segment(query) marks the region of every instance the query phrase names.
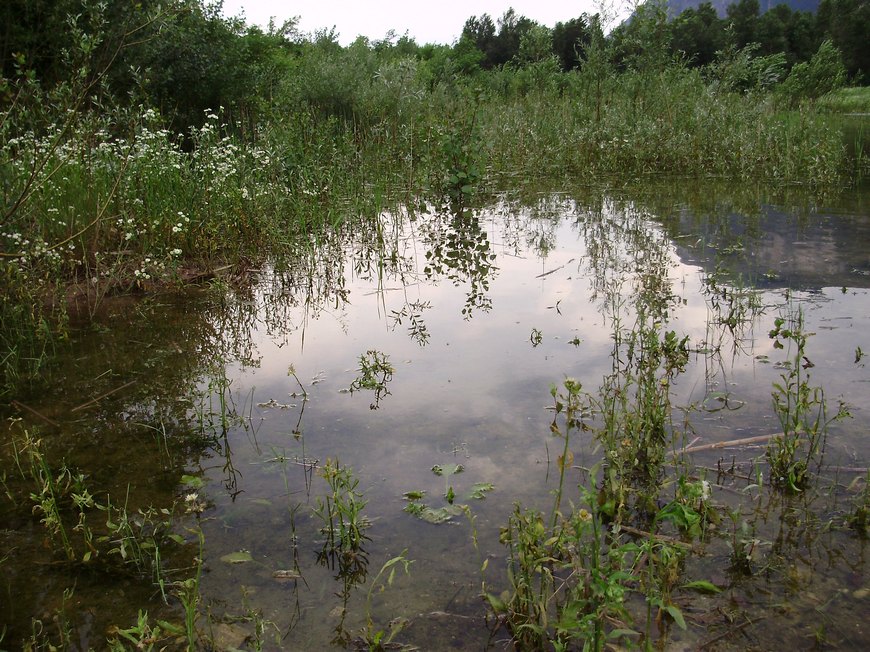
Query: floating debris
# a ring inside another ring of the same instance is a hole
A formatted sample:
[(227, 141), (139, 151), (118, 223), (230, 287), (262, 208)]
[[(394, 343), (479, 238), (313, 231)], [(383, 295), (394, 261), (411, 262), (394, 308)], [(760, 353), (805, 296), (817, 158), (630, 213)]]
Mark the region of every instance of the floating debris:
[(219, 558), (223, 563), (233, 564), (240, 564), (254, 561), (252, 555), (245, 550), (235, 552), (226, 554)]
[(257, 406), (261, 408), (268, 408), (289, 409), (297, 408), (297, 404), (284, 404), (278, 402), (273, 398), (266, 402), (257, 403)]
[(289, 569), (281, 569), (275, 570), (272, 574), (272, 578), (279, 580), (296, 580), (302, 578), (301, 574), (297, 571)]

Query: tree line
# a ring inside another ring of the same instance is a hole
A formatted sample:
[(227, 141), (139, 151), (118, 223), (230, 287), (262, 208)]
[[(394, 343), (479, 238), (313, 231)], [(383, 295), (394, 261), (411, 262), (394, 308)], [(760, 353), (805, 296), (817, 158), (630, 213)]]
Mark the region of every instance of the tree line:
[(778, 5), (762, 14), (758, 0), (740, 0), (727, 8), (727, 15), (721, 18), (709, 1), (669, 18), (666, 5), (651, 1), (639, 6), (632, 17), (605, 35), (601, 15), (584, 14), (549, 28), (509, 9), (497, 20), (486, 14), (467, 18), (460, 38), (453, 44), (417, 44), (412, 38), (391, 32), (380, 40), (359, 39), (342, 48), (334, 31), (322, 30), (310, 35), (298, 32), (296, 19), (263, 29), (223, 15), (220, 2), (207, 4), (201, 0), (6, 0), (2, 5), (0, 100), (12, 101), (17, 81), (28, 76), (47, 88), (63, 84), (78, 76), (100, 81), (101, 92), (88, 101), (147, 104), (158, 108), (174, 129), (182, 131), (201, 122), (204, 109), (221, 106), (240, 122), (254, 122), (273, 106), (277, 97), (348, 117), (354, 113), (355, 87), (368, 74), (404, 74), (397, 62), (413, 60), (415, 80), (430, 89), (447, 80), (471, 79), (487, 71), (526, 71), (526, 75), (552, 76), (606, 63), (610, 72), (674, 64), (704, 69), (740, 52), (744, 63), (755, 61), (756, 70), (781, 82), (795, 65), (808, 63), (826, 42), (852, 83), (860, 84), (870, 67), (870, 6), (862, 0), (822, 0), (815, 15)]

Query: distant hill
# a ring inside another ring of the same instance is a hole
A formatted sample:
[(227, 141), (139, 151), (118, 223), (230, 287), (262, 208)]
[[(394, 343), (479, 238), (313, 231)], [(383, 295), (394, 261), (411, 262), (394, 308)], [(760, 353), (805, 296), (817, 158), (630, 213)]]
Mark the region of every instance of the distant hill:
[[(819, 0), (759, 0), (761, 11), (763, 13), (777, 5), (784, 4), (794, 11), (803, 11), (815, 13), (818, 8)], [(675, 17), (681, 13), (686, 9), (691, 8), (696, 9), (704, 0), (667, 0), (668, 9), (671, 17)], [(720, 17), (725, 17), (727, 8), (729, 5), (734, 3), (733, 0), (709, 0), (717, 12)]]

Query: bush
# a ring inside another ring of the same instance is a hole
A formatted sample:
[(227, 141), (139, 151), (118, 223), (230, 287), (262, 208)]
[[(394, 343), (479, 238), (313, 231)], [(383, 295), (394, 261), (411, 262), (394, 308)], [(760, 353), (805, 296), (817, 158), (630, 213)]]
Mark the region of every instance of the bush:
[(790, 106), (796, 106), (803, 100), (814, 100), (845, 85), (846, 79), (846, 72), (840, 51), (836, 48), (830, 40), (825, 40), (820, 46), (809, 62), (803, 62), (795, 65), (788, 77), (778, 88), (779, 93), (783, 100)]

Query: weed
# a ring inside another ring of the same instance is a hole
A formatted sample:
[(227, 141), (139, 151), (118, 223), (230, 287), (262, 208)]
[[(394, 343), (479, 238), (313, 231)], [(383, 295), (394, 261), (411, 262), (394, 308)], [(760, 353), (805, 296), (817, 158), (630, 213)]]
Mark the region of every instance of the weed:
[(372, 614), (372, 599), (375, 592), (382, 592), (393, 584), (397, 570), (402, 570), (406, 575), (410, 575), (410, 565), (414, 562), (406, 557), (407, 550), (403, 550), (399, 555), (386, 561), (372, 580), (366, 595), (366, 624), (362, 634), (362, 639), (367, 649), (371, 652), (381, 652), (399, 647), (393, 642), (395, 637), (400, 633), (408, 621), (400, 618), (391, 620), (387, 630), (376, 627)]
[(363, 494), (358, 491), (359, 480), (354, 477), (351, 469), (340, 464), (337, 460), (327, 459), (324, 465), (317, 472), (328, 484), (330, 491), (325, 497), (319, 498), (315, 514), (324, 522), (320, 532), (325, 535), (324, 552), (331, 554), (340, 553), (351, 556), (362, 552), (363, 543), (369, 539), (365, 532), (370, 525), (370, 520), (362, 513), (368, 501), (363, 500)]
[(752, 526), (742, 518), (740, 511), (735, 509), (730, 509), (725, 511), (732, 522), (730, 544), (730, 564), (729, 568), (732, 573), (739, 575), (748, 576), (753, 573), (753, 564), (754, 556), (760, 542), (755, 535)]
[(383, 397), (390, 395), (387, 385), (392, 379), (395, 370), (386, 354), (375, 350), (370, 350), (365, 354), (359, 357), (359, 374), (350, 385), (350, 392), (363, 390), (374, 391), (376, 400), (369, 406), (372, 410), (377, 409)]
[(679, 338), (673, 330), (662, 333), (659, 323), (650, 316), (642, 313), (637, 316), (636, 328), (629, 332), (623, 344), (618, 333), (614, 346), (613, 358), (615, 369), (603, 382), (599, 409), (604, 423), (595, 436), (603, 445), (607, 462), (600, 500), (603, 511), (618, 520), (632, 498), (639, 514), (650, 516), (655, 513), (654, 498), (657, 493), (666, 451), (670, 446), (675, 435), (671, 421), (670, 387), (674, 379), (684, 368), (688, 360), (687, 337)]
[[(429, 523), (438, 524), (451, 521), (453, 517), (465, 514), (471, 518), (470, 509), (467, 504), (456, 502), (457, 496), (451, 478), (465, 471), (464, 466), (460, 464), (446, 464), (444, 465), (435, 465), (430, 469), (435, 475), (444, 478), (444, 487), (443, 499), (446, 504), (436, 508), (422, 502), (426, 494), (426, 491), (416, 490), (405, 492), (403, 496), (408, 503), (403, 510)], [(486, 494), (494, 489), (494, 485), (486, 482), (473, 483), (471, 490), (460, 498), (464, 501), (473, 499), (480, 500), (485, 498)]]
[[(868, 526), (870, 526), (870, 470), (863, 480), (863, 485), (852, 500), (852, 509), (846, 520), (847, 524), (855, 530), (862, 537), (866, 536)], [(857, 478), (854, 485), (860, 480)]]
[(122, 629), (116, 626), (110, 629), (108, 642), (109, 648), (112, 652), (125, 652), (128, 648), (124, 642), (131, 644), (138, 650), (149, 652), (156, 649), (162, 649), (161, 642), (166, 641), (184, 634), (183, 630), (165, 621), (160, 620), (153, 624), (150, 623), (147, 611), (139, 610), (136, 624), (126, 629)]
[(198, 552), (195, 562), (195, 572), (193, 576), (175, 584), (175, 594), (181, 603), (184, 611), (184, 635), (187, 641), (188, 649), (196, 649), (199, 636), (196, 627), (196, 623), (198, 616), (198, 608), (201, 600), (200, 589), (204, 555), (204, 546), (205, 540), (201, 527), (197, 527), (191, 531), (196, 535), (198, 543)]
[(808, 370), (814, 366), (807, 356), (806, 345), (811, 334), (804, 330), (803, 314), (800, 310), (788, 320), (781, 317), (775, 318), (774, 327), (769, 333), (776, 349), (784, 349), (783, 341), (788, 344), (791, 355), (785, 365), (786, 371), (773, 386), (773, 407), (783, 431), (771, 439), (766, 452), (772, 484), (792, 492), (800, 492), (807, 486), (812, 465), (819, 462), (828, 428), (831, 422), (850, 416), (842, 402), (836, 415), (829, 420), (823, 388), (810, 385), (810, 374)]

